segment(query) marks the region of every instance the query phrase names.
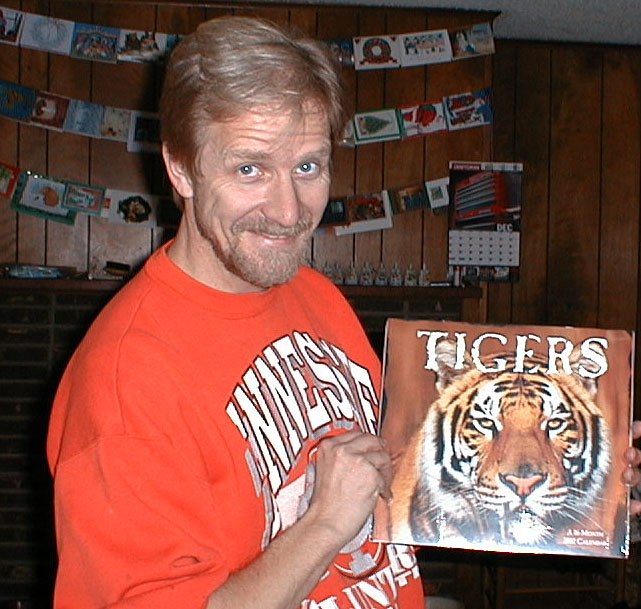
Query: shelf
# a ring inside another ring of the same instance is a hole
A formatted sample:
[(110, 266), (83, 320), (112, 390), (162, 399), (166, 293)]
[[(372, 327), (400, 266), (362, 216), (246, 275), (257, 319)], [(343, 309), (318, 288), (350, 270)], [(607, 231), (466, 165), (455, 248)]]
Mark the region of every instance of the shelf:
[[(397, 287), (385, 286), (361, 286), (341, 285), (338, 286), (346, 297), (373, 297), (396, 298), (400, 300), (412, 300), (421, 301), (432, 300), (455, 301), (466, 299), (478, 299), (482, 297), (482, 289), (478, 287), (455, 287), (445, 286), (413, 287), (401, 286)], [(22, 291), (31, 290), (71, 291), (75, 292), (90, 291), (117, 291), (126, 281), (119, 279), (107, 280), (72, 279), (68, 278), (55, 279), (27, 278), (0, 278), (0, 289), (18, 290)]]
[(50, 279), (36, 278), (32, 279), (26, 278), (0, 278), (0, 291), (10, 290), (17, 291), (41, 291), (64, 292), (116, 292), (125, 282), (119, 279), (107, 280), (69, 279), (70, 278)]
[(397, 287), (385, 286), (362, 286), (343, 285), (338, 286), (346, 297), (375, 297), (396, 298), (400, 300), (429, 301), (437, 300), (448, 301), (457, 301), (465, 299), (480, 299), (483, 293), (481, 287), (455, 287), (447, 286), (411, 287), (401, 286)]

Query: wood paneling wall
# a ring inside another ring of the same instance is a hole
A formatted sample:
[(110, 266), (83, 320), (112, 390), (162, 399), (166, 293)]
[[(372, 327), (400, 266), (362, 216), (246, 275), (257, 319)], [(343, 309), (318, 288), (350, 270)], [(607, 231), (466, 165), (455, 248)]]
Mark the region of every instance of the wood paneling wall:
[[(26, 11), (99, 24), (183, 34), (193, 30), (200, 21), (225, 13), (257, 14), (283, 24), (290, 23), (311, 36), (322, 39), (407, 32), (461, 26), (491, 20), (491, 13), (341, 7), (288, 6), (235, 4), (235, 8), (202, 3), (126, 2), (84, 2), (32, 0), (6, 0), (5, 5)], [(49, 131), (0, 118), (0, 131), (4, 136), (0, 145), (0, 159), (52, 176), (122, 189), (156, 193), (168, 192), (158, 155), (127, 153), (124, 144)], [(73, 227), (13, 213), (5, 200), (0, 202), (0, 261), (73, 266), (100, 279), (107, 259), (138, 265), (163, 238), (162, 231), (112, 225), (103, 219), (79, 215)], [(482, 127), (407, 141), (365, 145), (356, 149), (342, 148), (337, 150), (332, 195), (337, 196), (405, 186), (447, 175), (447, 162), (451, 159), (487, 160), (491, 147), (491, 127)], [(163, 71), (159, 65), (121, 63), (114, 65), (50, 55), (41, 52), (4, 46), (0, 55), (0, 77), (73, 97), (119, 107), (155, 111)], [(445, 279), (447, 243), (446, 217), (419, 210), (396, 216), (393, 229), (340, 238), (328, 233), (315, 237), (311, 254), (316, 265), (329, 261), (379, 264), (429, 265), (434, 279)], [(435, 66), (356, 72), (352, 67), (343, 70), (354, 112), (409, 105), (433, 98), (491, 86), (492, 58), (488, 56)]]
[(521, 278), (515, 285), (489, 285), (487, 300), (488, 321), (507, 323), (537, 323), (631, 329), (639, 327), (639, 243), (641, 156), (641, 48), (498, 41), (494, 64), (494, 95), (496, 115), (493, 150), (495, 160), (516, 160), (524, 162)]
[[(421, 139), (337, 149), (332, 195), (336, 196), (402, 186), (446, 175), (448, 160), (523, 161), (525, 168), (523, 191), (521, 279), (517, 284), (488, 284), (485, 303), (488, 321), (635, 328), (639, 321), (639, 186), (641, 174), (641, 48), (498, 41), (496, 55), (425, 67), (357, 72), (345, 67), (344, 74), (354, 112), (402, 105), (493, 85), (495, 120), (492, 130), (488, 127), (436, 134)], [(374, 8), (256, 5), (227, 6), (141, 2), (96, 2), (5, 0), (4, 4), (22, 10), (108, 25), (186, 34), (207, 18), (230, 12), (258, 14), (281, 23), (290, 23), (320, 39), (458, 26), (492, 18), (486, 13)], [(167, 186), (158, 155), (127, 153), (124, 144), (30, 127), (0, 117), (0, 160), (54, 176), (132, 190), (166, 192)], [(106, 220), (79, 215), (73, 227), (12, 212), (6, 200), (0, 200), (0, 261), (68, 265), (100, 278), (107, 259), (139, 264), (163, 238), (162, 231), (110, 225)], [(3, 45), (0, 55), (0, 77), (70, 96), (133, 109), (155, 110), (163, 71), (159, 65), (122, 63), (114, 65), (89, 62)], [(317, 266), (328, 260), (342, 262), (429, 265), (435, 280), (446, 275), (447, 217), (423, 210), (396, 215), (393, 229), (342, 237), (325, 234), (315, 237), (311, 254)]]

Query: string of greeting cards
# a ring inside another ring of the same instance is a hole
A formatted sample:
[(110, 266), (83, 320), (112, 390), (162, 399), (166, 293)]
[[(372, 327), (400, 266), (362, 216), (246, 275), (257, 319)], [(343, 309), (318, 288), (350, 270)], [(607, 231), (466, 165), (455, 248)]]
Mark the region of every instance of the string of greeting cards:
[[(16, 211), (67, 224), (74, 224), (77, 214), (82, 213), (107, 219), (111, 223), (130, 226), (143, 226), (148, 228), (177, 226), (179, 213), (170, 197), (122, 190), (57, 178), (0, 161), (0, 196), (9, 200), (10, 208)], [(420, 208), (447, 209), (448, 201), (448, 177), (401, 188), (389, 189), (367, 194), (333, 198), (328, 202), (320, 226), (320, 230), (331, 230), (340, 235), (391, 228), (393, 215)]]
[[(80, 59), (112, 63), (121, 62), (149, 62), (164, 61), (182, 37), (182, 35), (90, 24), (36, 14), (0, 6), (0, 43), (70, 56)], [(376, 35), (324, 40), (343, 66), (352, 66), (357, 70), (366, 70), (405, 67), (465, 59), (495, 53), (491, 24), (486, 22), (462, 28), (421, 31), (395, 35)]]
[[(160, 152), (160, 127), (158, 115), (154, 113), (109, 106), (83, 100), (74, 99), (6, 80), (0, 79), (0, 115), (38, 127), (82, 135), (87, 137), (126, 142), (128, 152)], [(445, 130), (455, 130), (489, 124), (493, 121), (491, 90), (487, 89), (462, 93), (401, 108), (390, 108), (358, 113), (348, 123), (345, 130), (342, 145), (351, 146), (427, 135)]]

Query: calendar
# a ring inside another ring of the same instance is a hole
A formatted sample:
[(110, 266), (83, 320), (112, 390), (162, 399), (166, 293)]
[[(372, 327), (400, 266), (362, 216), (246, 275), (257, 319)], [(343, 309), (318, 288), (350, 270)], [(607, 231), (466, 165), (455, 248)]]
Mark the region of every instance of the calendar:
[(519, 232), (482, 231), (462, 230), (449, 230), (449, 265), (456, 266), (519, 266)]
[[(521, 163), (506, 163), (454, 161), (449, 164), (450, 171), (449, 180), (449, 246), (448, 263), (450, 267), (463, 267), (463, 275), (467, 274), (466, 268), (475, 267), (479, 277), (495, 280), (504, 280), (505, 272), (495, 272), (501, 267), (507, 270), (517, 268), (517, 277), (520, 258), (521, 181), (523, 168)], [(480, 273), (481, 269), (494, 268), (494, 273)]]

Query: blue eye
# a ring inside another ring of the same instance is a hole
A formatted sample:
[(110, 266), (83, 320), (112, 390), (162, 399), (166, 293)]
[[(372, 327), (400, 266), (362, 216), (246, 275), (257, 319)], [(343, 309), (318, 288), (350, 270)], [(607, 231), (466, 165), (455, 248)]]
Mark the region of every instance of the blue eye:
[(254, 176), (258, 174), (258, 169), (255, 165), (251, 164), (246, 164), (238, 167), (238, 172), (243, 176), (250, 177)]
[(297, 171), (302, 174), (308, 175), (318, 173), (319, 169), (319, 164), (314, 162), (303, 162), (297, 167)]

